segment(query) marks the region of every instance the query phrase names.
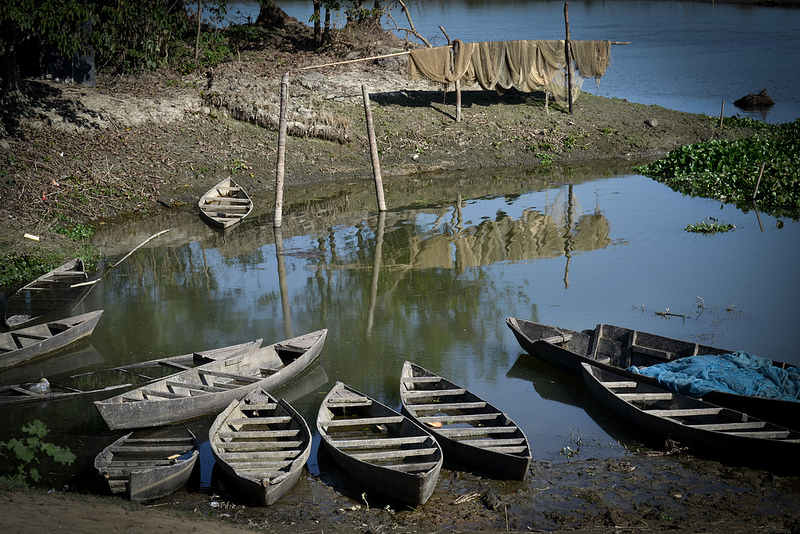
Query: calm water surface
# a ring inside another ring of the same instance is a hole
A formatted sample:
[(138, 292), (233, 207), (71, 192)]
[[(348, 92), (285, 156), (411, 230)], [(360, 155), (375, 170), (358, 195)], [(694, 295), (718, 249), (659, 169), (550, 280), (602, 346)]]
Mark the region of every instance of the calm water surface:
[[(341, 184), (300, 208), (289, 209), (280, 235), (272, 230), (271, 197), (255, 198), (261, 210), (224, 235), (204, 225), (194, 213), (181, 213), (115, 227), (96, 235), (96, 246), (116, 261), (149, 236), (167, 228), (174, 229), (140, 249), (109, 273), (74, 311), (106, 310), (89, 346), (55, 360), (59, 370), (31, 370), (49, 376), (79, 366), (105, 367), (264, 338), (266, 344), (320, 328), (330, 329), (320, 366), (309, 378), (284, 392), (313, 425), (321, 398), (338, 379), (393, 406), (399, 406), (398, 380), (402, 362), (408, 358), (487, 398), (514, 417), (530, 438), (536, 459), (564, 460), (563, 447), (581, 447), (582, 455), (618, 457), (638, 438), (589, 398), (581, 381), (540, 364), (522, 352), (503, 320), (509, 315), (579, 330), (604, 322), (754, 353), (800, 364), (793, 332), (800, 320), (796, 299), (800, 291), (800, 226), (798, 222), (740, 210), (708, 200), (685, 197), (665, 186), (628, 171), (597, 177), (597, 173), (544, 176), (525, 174), (467, 175), (392, 181), (386, 189), (390, 207), (407, 192), (426, 191), (428, 205), (394, 209), (381, 218), (371, 209), (374, 195), (369, 184)], [(50, 438), (80, 452), (78, 465), (86, 467), (95, 454), (114, 439), (88, 399), (4, 412), (3, 441), (27, 421), (40, 417), (54, 431)], [(707, 236), (684, 232), (684, 226), (712, 218), (737, 226), (731, 233)], [(303, 192), (289, 191), (286, 198), (295, 199)], [(211, 458), (205, 451), (206, 474)]]
[[(569, 2), (569, 20), (572, 39), (620, 41), (632, 44), (612, 47), (613, 62), (597, 88), (591, 80), (585, 84), (584, 91), (645, 104), (653, 104), (682, 111), (719, 116), (724, 105), (725, 116), (742, 115), (777, 123), (791, 122), (800, 117), (800, 95), (796, 65), (800, 65), (800, 9), (688, 2), (615, 0), (602, 2)], [(516, 0), (470, 1), (439, 0), (407, 2), (417, 31), (437, 46), (448, 42), (438, 27), (443, 26), (450, 38), (471, 41), (538, 39), (563, 39), (565, 35), (564, 2)], [(765, 88), (777, 103), (766, 112), (746, 112), (732, 105), (735, 100)], [(278, 3), (288, 14), (307, 24), (313, 11), (312, 2), (300, 0), (283, 0)], [(234, 20), (245, 21), (247, 16), (258, 16), (257, 2), (230, 2), (229, 14)], [(394, 19), (400, 27), (409, 27), (404, 15), (396, 12)], [(384, 28), (393, 26), (384, 21)]]

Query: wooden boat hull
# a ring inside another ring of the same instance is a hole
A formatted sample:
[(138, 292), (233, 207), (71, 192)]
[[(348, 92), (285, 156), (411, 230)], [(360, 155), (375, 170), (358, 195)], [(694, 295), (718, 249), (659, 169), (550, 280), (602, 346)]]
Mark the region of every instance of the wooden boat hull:
[(234, 401), (216, 418), (209, 431), (209, 440), (213, 456), (225, 477), (235, 489), (253, 503), (259, 506), (268, 506), (273, 504), (298, 482), (311, 451), (311, 434), (305, 419), (284, 399), (277, 400), (261, 389), (252, 392), (239, 401)]
[(10, 331), (5, 333), (0, 333), (0, 370), (7, 369), (46, 355), (52, 354), (91, 335), (104, 311), (99, 310), (59, 320)]
[[(141, 382), (152, 382), (164, 376), (153, 377), (154, 374), (174, 374), (198, 365), (235, 356), (258, 348), (263, 340), (259, 339), (251, 342), (177, 356), (162, 358), (73, 375), (68, 377), (56, 378), (49, 382), (49, 387), (43, 391), (38, 388), (39, 383), (28, 383), (0, 386), (0, 408), (7, 406), (16, 406), (25, 404), (53, 402), (80, 396), (85, 396), (133, 388), (135, 379)], [(98, 381), (109, 384), (98, 388), (93, 384)], [(89, 388), (83, 382), (83, 378), (88, 378)], [(159, 368), (159, 373), (152, 373), (155, 368)]]
[(132, 501), (139, 502), (157, 499), (172, 493), (185, 485), (191, 475), (199, 456), (198, 444), (193, 434), (183, 438), (171, 438), (159, 437), (138, 439), (130, 432), (107, 447), (96, 456), (94, 463), (95, 468), (108, 483), (112, 493), (122, 495)]
[(615, 370), (584, 363), (582, 369), (586, 386), (596, 398), (621, 416), (651, 433), (670, 439), (699, 450), (709, 451), (718, 456), (732, 457), (752, 463), (784, 462), (784, 467), (800, 454), (800, 433), (751, 416), (745, 413), (718, 406), (714, 404), (675, 393), (667, 388), (637, 380), (635, 375), (622, 374)]
[(200, 199), (198, 204), (201, 217), (214, 226), (222, 228), (228, 228), (238, 223), (251, 213), (253, 206), (252, 201), (243, 188), (230, 178), (226, 178), (206, 192)]
[[(644, 367), (674, 360), (678, 358), (702, 354), (720, 355), (733, 352), (728, 350), (670, 338), (606, 324), (599, 324), (593, 330), (575, 331), (541, 324), (516, 318), (507, 318), (506, 321), (524, 351), (544, 362), (572, 373), (581, 374), (583, 362), (625, 372), (631, 366)], [(800, 431), (800, 402), (743, 395), (719, 391), (712, 391), (702, 396), (704, 400), (758, 417)], [(773, 365), (784, 369), (792, 365), (773, 360)], [(646, 381), (657, 384), (657, 379), (641, 377)]]
[(328, 330), (320, 330), (257, 349), (234, 357), (198, 366), (106, 400), (96, 401), (95, 406), (111, 430), (167, 425), (219, 412), (232, 402), (259, 388), (269, 392), (297, 377), (319, 357)]
[(84, 267), (83, 261), (78, 257), (28, 283), (11, 296), (6, 304), (4, 315), (6, 324), (10, 328), (18, 328), (50, 315), (80, 301), (90, 290), (94, 281), (90, 281)]
[(406, 361), (402, 368), (400, 392), (403, 413), (425, 427), (441, 445), (445, 459), (452, 458), (485, 472), (491, 473), (494, 477), (520, 480), (524, 479), (530, 467), (531, 453), (527, 438), (523, 432), (507, 415), (474, 394), (411, 362)]
[(432, 435), (411, 419), (338, 381), (322, 402), (317, 419), (317, 428), (326, 449), (339, 466), (352, 477), (371, 489), (394, 499), (417, 505), (426, 503), (435, 489), (443, 459), (441, 448)]

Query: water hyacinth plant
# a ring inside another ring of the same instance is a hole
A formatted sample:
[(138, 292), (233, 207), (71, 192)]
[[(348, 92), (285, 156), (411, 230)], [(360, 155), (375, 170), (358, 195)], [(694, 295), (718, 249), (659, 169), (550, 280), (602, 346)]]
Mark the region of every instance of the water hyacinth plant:
[(759, 132), (748, 138), (729, 140), (717, 140), (694, 144), (675, 149), (658, 161), (640, 167), (636, 170), (644, 175), (666, 184), (677, 191), (693, 196), (713, 198), (732, 203), (745, 210), (752, 208), (754, 199), (759, 209), (777, 216), (789, 216), (796, 219), (800, 213), (800, 118), (792, 123), (759, 126)]

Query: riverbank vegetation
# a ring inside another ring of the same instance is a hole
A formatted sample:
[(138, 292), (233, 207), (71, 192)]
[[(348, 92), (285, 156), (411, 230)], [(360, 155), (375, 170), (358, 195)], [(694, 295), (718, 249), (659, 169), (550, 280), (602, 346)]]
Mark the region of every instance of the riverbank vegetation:
[(641, 166), (638, 170), (644, 175), (666, 184), (678, 191), (688, 195), (712, 198), (731, 203), (744, 210), (752, 209), (755, 205), (761, 211), (780, 217), (790, 217), (796, 220), (800, 215), (800, 119), (788, 124), (769, 125), (748, 119), (737, 119), (752, 122), (758, 133), (746, 138), (716, 140), (683, 146), (670, 152), (667, 156), (652, 163)]

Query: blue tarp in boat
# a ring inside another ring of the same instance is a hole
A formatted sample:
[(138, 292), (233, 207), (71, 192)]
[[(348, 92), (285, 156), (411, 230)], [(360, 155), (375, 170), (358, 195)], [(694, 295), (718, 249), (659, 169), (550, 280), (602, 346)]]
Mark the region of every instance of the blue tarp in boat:
[(785, 400), (800, 401), (800, 367), (791, 367), (784, 369), (774, 366), (770, 360), (741, 351), (719, 355), (703, 355), (681, 358), (673, 361), (642, 368), (630, 367), (630, 371), (655, 378), (662, 384), (679, 393), (693, 397), (699, 397), (711, 391), (719, 391), (743, 395)]

